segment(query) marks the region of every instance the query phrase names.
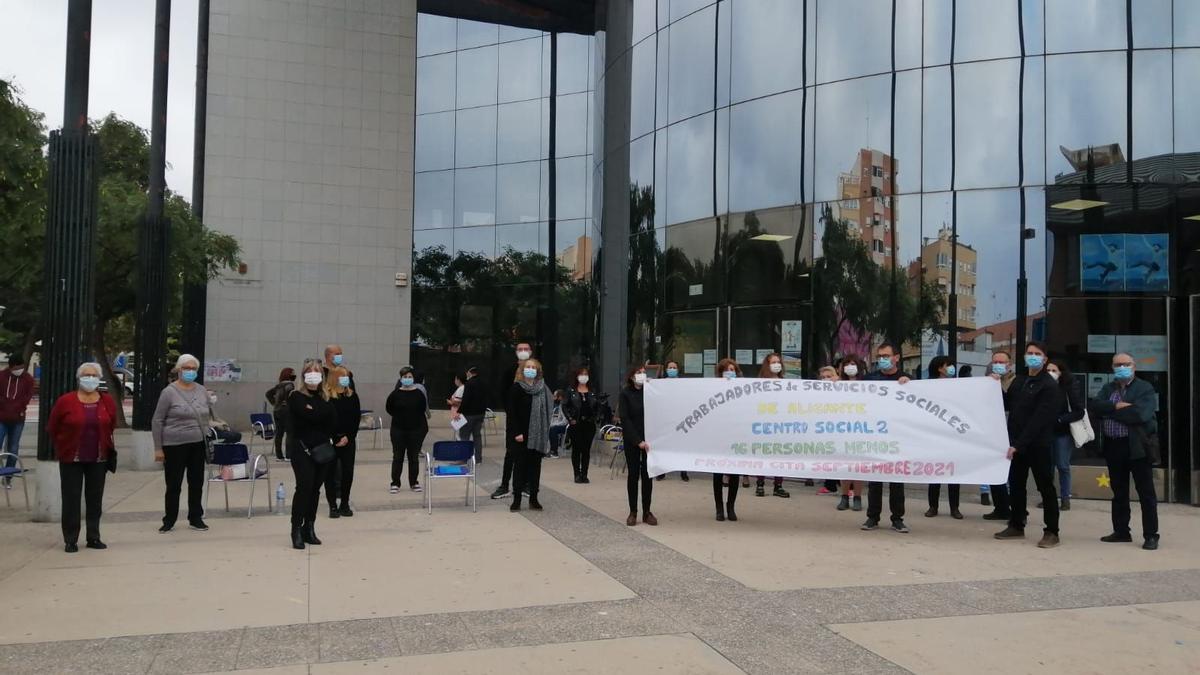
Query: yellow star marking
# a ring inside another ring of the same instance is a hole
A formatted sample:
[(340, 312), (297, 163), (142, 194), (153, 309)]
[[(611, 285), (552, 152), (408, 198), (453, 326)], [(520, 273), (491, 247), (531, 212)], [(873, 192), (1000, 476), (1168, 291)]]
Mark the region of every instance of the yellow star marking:
[(1099, 487), (1111, 487), (1111, 481), (1109, 476), (1105, 472), (1096, 478)]

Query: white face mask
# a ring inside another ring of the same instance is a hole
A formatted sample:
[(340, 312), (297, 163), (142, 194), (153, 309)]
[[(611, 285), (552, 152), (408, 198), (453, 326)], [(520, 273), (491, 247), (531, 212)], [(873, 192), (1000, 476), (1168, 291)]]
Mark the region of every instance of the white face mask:
[(80, 377), (79, 380), (80, 388), (86, 392), (93, 392), (97, 390), (100, 382), (100, 378), (96, 376), (89, 376), (85, 375)]
[(521, 350), (516, 352), (516, 355), (518, 359), (523, 361), (531, 358), (532, 354), (529, 350)]
[(311, 387), (315, 387), (321, 384), (323, 377), (321, 373), (315, 372), (306, 372), (303, 377), (305, 384)]
[(11, 372), (13, 376), (19, 377), (25, 372), (25, 368), (19, 368), (17, 369), (12, 369)]
[(577, 377), (577, 381), (581, 384), (586, 384), (588, 383), (590, 379), (588, 375), (580, 375)]
[(773, 362), (769, 364), (769, 370), (773, 373), (777, 374), (782, 372), (783, 368), (782, 364), (778, 362)]
[(1055, 380), (1059, 380), (1061, 373), (1057, 371), (1049, 371), (1049, 375)]
[(643, 371), (638, 373), (635, 373), (633, 379), (635, 384), (639, 385), (643, 385), (646, 381), (646, 375)]
[(218, 396), (214, 393), (210, 393), (208, 399), (209, 397), (210, 404), (216, 405), (215, 404), (218, 400)]
[(845, 375), (851, 377), (855, 377), (858, 373), (858, 367), (854, 364), (847, 364), (843, 369)]

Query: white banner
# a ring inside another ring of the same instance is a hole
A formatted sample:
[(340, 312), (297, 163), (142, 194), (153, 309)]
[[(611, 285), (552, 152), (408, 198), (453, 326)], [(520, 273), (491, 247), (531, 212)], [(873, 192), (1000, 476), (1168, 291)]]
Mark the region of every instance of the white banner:
[(1000, 384), (989, 377), (908, 382), (905, 386), (892, 382), (693, 378), (649, 380), (645, 393), (648, 470), (652, 477), (672, 470), (732, 474), (913, 483), (1003, 484), (1008, 477), (1006, 424)]

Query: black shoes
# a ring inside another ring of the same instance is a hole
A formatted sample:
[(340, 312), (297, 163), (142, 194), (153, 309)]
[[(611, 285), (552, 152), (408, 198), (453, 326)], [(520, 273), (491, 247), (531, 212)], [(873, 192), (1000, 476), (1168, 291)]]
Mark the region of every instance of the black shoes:
[(877, 519), (872, 518), (868, 518), (860, 527), (861, 530), (868, 531), (875, 530), (878, 528), (879, 522)]
[(542, 511), (543, 507), (535, 496), (531, 496), (529, 500), (529, 509), (537, 511)]
[(583, 484), (590, 484), (590, 480), (586, 474), (580, 477), (580, 481), (579, 482)]
[(981, 493), (980, 497), (981, 501), (981, 505), (986, 506), (990, 506), (992, 503), (989, 493)]
[(786, 498), (790, 498), (790, 493), (781, 486), (776, 486), (773, 490), (773, 494), (775, 497)]
[(950, 512), (953, 519), (963, 520), (964, 516), (958, 508), (952, 507)]
[(339, 517), (353, 517), (354, 513), (351, 508), (348, 504), (343, 504), (338, 511)]
[(1065, 497), (1061, 499), (1060, 506), (1060, 511), (1070, 511), (1071, 507), (1070, 497)]
[(189, 523), (189, 529), (202, 532), (207, 532), (210, 528), (201, 520), (197, 520)]
[(582, 477), (578, 475), (576, 475), (574, 479), (574, 483), (576, 484), (580, 484), (584, 483), (584, 481)]
[(510, 512), (519, 512), (521, 509), (521, 501), (514, 501), (510, 506)]
[(894, 531), (898, 533), (906, 534), (910, 532), (909, 527), (901, 520), (895, 520), (897, 521), (892, 521), (891, 528)]
[(75, 553), (79, 551), (77, 543), (66, 543), (63, 550), (67, 553)]
[(103, 550), (109, 548), (102, 541), (98, 539), (88, 540), (85, 545), (88, 549)]
[(688, 482), (690, 481), (689, 474), (686, 472), (682, 472), (681, 471), (680, 476), (682, 482)]
[(765, 489), (763, 485), (760, 484), (756, 486), (755, 493), (757, 497), (765, 497)]
[(494, 500), (501, 499), (508, 495), (510, 491), (509, 490), (508, 486), (500, 485), (489, 497)]
[(334, 519), (341, 517), (340, 511), (337, 506), (331, 505), (329, 508), (329, 518)]
[(170, 533), (173, 529), (173, 525), (169, 525), (163, 524), (158, 530), (159, 533)]
[(851, 510), (858, 512), (863, 510), (862, 501), (862, 497), (855, 496), (852, 501)]
[(1159, 535), (1154, 536), (1146, 538), (1142, 546), (1143, 550), (1157, 550), (1159, 545)]
[(983, 516), (983, 520), (1002, 521), (1007, 521), (1011, 517), (1011, 513), (995, 510)]
[(1009, 526), (1000, 532), (994, 534), (994, 538), (999, 540), (1020, 539), (1024, 539), (1025, 535), (1024, 530)]
[(316, 536), (315, 531), (314, 524), (310, 522), (304, 524), (301, 531), (303, 542), (310, 545), (321, 545), (322, 541)]
[(725, 522), (726, 518), (723, 506), (718, 505), (716, 508), (716, 513), (715, 517), (716, 521), (721, 522)]
[(837, 505), (836, 509), (839, 511), (850, 510), (850, 499), (848, 495), (842, 495)]
[(293, 525), (291, 529), (291, 539), (293, 549), (302, 550), (305, 548), (305, 543), (303, 538), (301, 525)]
[(934, 507), (930, 507), (923, 515), (928, 518), (936, 517), (938, 514), (938, 508)]
[(1132, 542), (1132, 538), (1131, 534), (1123, 534), (1111, 533), (1111, 534), (1101, 537), (1100, 540), (1106, 543), (1128, 543)]
[(733, 504), (728, 504), (726, 507), (726, 518), (728, 521), (735, 522), (739, 520), (735, 512)]

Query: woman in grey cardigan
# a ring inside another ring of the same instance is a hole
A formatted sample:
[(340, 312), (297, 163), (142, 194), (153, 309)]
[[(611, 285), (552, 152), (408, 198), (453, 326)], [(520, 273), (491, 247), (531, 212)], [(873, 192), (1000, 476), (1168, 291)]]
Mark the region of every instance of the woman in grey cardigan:
[(171, 532), (177, 519), (182, 482), (186, 473), (188, 485), (188, 519), (190, 530), (207, 531), (209, 527), (204, 523), (202, 501), (206, 456), (205, 439), (209, 426), (209, 402), (207, 389), (195, 382), (199, 366), (198, 360), (190, 354), (182, 354), (177, 361), (178, 379), (164, 388), (159, 398), (152, 420), (152, 434), (155, 447), (155, 460), (163, 463), (166, 487), (163, 523), (159, 533)]

